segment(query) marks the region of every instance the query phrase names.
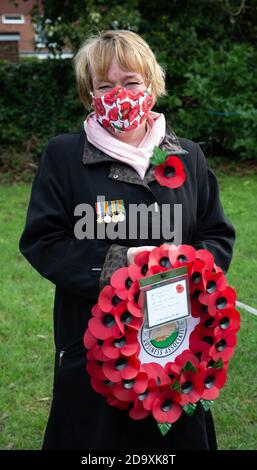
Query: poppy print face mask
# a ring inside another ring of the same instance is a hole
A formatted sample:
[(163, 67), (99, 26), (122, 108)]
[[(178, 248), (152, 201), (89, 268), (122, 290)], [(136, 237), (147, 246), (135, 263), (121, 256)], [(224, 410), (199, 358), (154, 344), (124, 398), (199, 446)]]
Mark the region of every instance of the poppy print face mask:
[(99, 98), (96, 99), (92, 94), (95, 111), (98, 122), (105, 128), (109, 128), (116, 133), (120, 133), (127, 132), (136, 128), (143, 122), (154, 105), (153, 98), (151, 91), (151, 85), (144, 91), (137, 91), (126, 89), (125, 87), (117, 86)]

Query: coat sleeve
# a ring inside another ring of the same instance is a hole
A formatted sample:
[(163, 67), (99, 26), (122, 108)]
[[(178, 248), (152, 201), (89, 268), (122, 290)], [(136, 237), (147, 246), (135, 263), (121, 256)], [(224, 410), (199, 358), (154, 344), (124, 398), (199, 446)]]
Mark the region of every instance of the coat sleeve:
[[(88, 239), (79, 240), (74, 236), (72, 201), (72, 190), (69, 185), (68, 171), (64, 167), (59, 154), (60, 152), (51, 138), (41, 158), (37, 172), (33, 181), (24, 229), (19, 242), (20, 251), (33, 267), (44, 277), (52, 282), (57, 286), (73, 293), (89, 299), (96, 299), (100, 288), (100, 277), (107, 283), (107, 273), (109, 277), (113, 271), (119, 267), (123, 266), (126, 259), (127, 248), (116, 244), (111, 245), (106, 240)], [(113, 261), (112, 253), (116, 253)]]
[(224, 272), (227, 272), (232, 258), (233, 248), (235, 237), (235, 231), (232, 225), (224, 213), (222, 205), (219, 196), (219, 190), (217, 180), (213, 172), (209, 169), (204, 155), (199, 145), (197, 144), (197, 220), (193, 236), (192, 246), (198, 249), (203, 248), (209, 250), (214, 256), (216, 264), (222, 268)]

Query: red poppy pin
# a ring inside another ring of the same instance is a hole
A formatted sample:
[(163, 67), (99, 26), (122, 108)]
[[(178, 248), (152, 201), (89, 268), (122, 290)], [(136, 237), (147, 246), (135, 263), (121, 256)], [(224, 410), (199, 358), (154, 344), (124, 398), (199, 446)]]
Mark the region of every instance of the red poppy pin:
[(180, 284), (176, 286), (177, 293), (182, 293), (184, 291), (184, 287)]
[(153, 155), (150, 160), (153, 165), (156, 166), (155, 171), (155, 176), (160, 185), (163, 186), (174, 189), (179, 188), (184, 182), (186, 178), (186, 174), (184, 170), (184, 166), (180, 159), (176, 156), (171, 154), (167, 151), (162, 150), (158, 147), (154, 146)]

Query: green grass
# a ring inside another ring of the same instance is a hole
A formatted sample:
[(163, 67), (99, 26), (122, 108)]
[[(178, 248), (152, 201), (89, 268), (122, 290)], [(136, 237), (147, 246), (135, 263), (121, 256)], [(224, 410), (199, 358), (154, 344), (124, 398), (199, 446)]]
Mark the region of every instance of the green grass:
[[(213, 413), (215, 421), (219, 447), (221, 449), (257, 449), (257, 413), (256, 409), (257, 389), (257, 352), (256, 343), (257, 317), (240, 309), (241, 317), (241, 327), (238, 337), (238, 342), (235, 354), (231, 361), (229, 371), (227, 384), (221, 392), (220, 396), (213, 406)], [(226, 214), (230, 219), (235, 227), (237, 236), (235, 246), (233, 259), (228, 274), (229, 283), (236, 288), (238, 300), (257, 309), (256, 277), (257, 269), (257, 226), (256, 211), (257, 189), (257, 175), (246, 174), (242, 177), (240, 174), (228, 175), (221, 173), (218, 177), (223, 205)]]
[[(25, 216), (30, 190), (30, 184), (17, 183), (11, 186), (0, 186), (0, 258), (1, 280), (0, 315), (0, 449), (40, 449), (43, 435), (49, 411), (52, 385), (53, 363), (53, 342), (52, 317), (54, 286), (35, 272), (18, 251), (18, 241), (24, 225)], [(257, 318), (242, 310), (242, 323), (236, 353), (231, 362), (228, 381), (220, 396), (214, 404), (213, 410), (220, 449), (256, 449), (257, 422), (256, 403), (257, 396), (256, 379), (257, 350), (255, 345), (256, 341)], [(255, 215), (256, 187), (257, 178), (252, 175), (229, 174), (219, 173), (222, 200), (226, 213), (236, 227), (237, 239), (233, 261), (228, 276), (230, 284), (236, 287), (239, 300), (257, 308), (256, 292), (254, 274), (257, 270), (256, 262), (257, 240), (257, 223)]]

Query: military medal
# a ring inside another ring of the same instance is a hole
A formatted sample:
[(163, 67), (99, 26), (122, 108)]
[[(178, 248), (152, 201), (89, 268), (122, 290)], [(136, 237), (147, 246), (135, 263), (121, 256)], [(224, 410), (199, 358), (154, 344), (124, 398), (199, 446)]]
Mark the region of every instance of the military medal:
[(125, 212), (124, 201), (122, 200), (118, 200), (118, 221), (124, 221), (125, 219)]
[(104, 220), (106, 223), (110, 223), (112, 219), (109, 213), (109, 205), (108, 201), (104, 201), (105, 213)]
[(112, 200), (111, 202), (112, 212), (112, 217), (111, 217), (113, 222), (116, 223), (119, 221), (117, 208), (116, 205), (116, 201)]
[(101, 202), (98, 202), (94, 205), (96, 206), (97, 218), (97, 223), (103, 223), (104, 220), (102, 216), (103, 214), (102, 205), (101, 207)]
[(108, 201), (102, 200), (104, 201), (99, 201), (95, 203), (96, 210), (97, 216), (97, 223), (104, 223), (102, 222), (108, 223), (112, 222), (116, 223), (120, 221), (124, 221), (125, 219), (125, 209), (123, 200), (114, 200)]

